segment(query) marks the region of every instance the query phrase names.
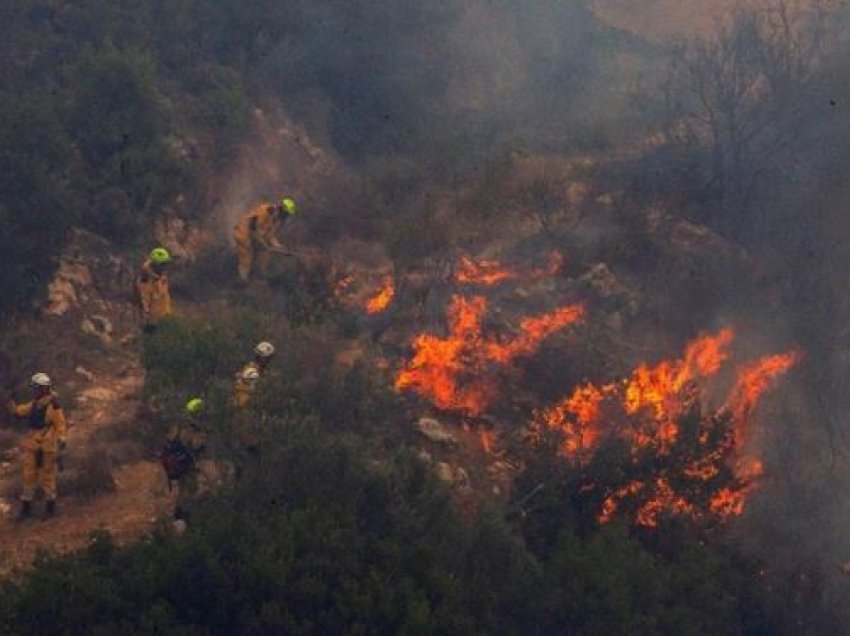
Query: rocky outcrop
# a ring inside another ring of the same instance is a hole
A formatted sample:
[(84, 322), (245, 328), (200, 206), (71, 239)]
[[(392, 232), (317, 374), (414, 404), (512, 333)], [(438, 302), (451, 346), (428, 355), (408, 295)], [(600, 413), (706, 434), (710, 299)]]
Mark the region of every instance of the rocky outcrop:
[(196, 260), (204, 248), (215, 243), (215, 238), (211, 232), (199, 226), (188, 223), (185, 219), (177, 217), (169, 217), (156, 221), (155, 226), (155, 235), (158, 243), (167, 248), (175, 259), (191, 263)]
[(416, 425), (418, 432), (430, 440), (439, 444), (449, 445), (453, 445), (457, 443), (457, 438), (438, 421), (432, 418), (424, 417), (419, 419)]
[(47, 288), (47, 296), (43, 309), (47, 315), (62, 316), (73, 310), (89, 311), (102, 315), (107, 312), (111, 303), (129, 300), (132, 281), (132, 269), (109, 241), (92, 233), (75, 228), (71, 233), (68, 245), (60, 256), (58, 267)]

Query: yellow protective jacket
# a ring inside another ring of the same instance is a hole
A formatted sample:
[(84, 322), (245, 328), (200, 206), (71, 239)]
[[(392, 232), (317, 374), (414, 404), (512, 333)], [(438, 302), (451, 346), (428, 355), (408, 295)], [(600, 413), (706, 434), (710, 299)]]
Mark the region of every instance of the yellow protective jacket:
[(172, 302), (170, 294), (168, 275), (164, 272), (158, 274), (153, 268), (150, 260), (146, 260), (141, 267), (135, 281), (136, 287), (138, 293), (141, 313), (153, 321), (172, 315)]
[(267, 203), (263, 203), (254, 208), (238, 222), (234, 229), (233, 234), (234, 239), (237, 244), (246, 247), (267, 249), (281, 247), (277, 234), (280, 224), (280, 216), (272, 212), (275, 207)]
[(10, 400), (8, 404), (8, 408), (11, 414), (27, 421), (29, 432), (21, 444), (22, 450), (33, 452), (40, 450), (49, 453), (56, 453), (58, 449), (58, 443), (65, 440), (67, 435), (67, 421), (63, 410), (59, 404), (56, 393), (51, 392), (43, 396), (20, 404)]
[(258, 373), (262, 374), (262, 369), (257, 362), (252, 361), (248, 363), (236, 374), (234, 384), (234, 403), (237, 408), (243, 408), (247, 406), (252, 396), (256, 390), (256, 383), (249, 382), (243, 379), (243, 374), (250, 369), (255, 369)]

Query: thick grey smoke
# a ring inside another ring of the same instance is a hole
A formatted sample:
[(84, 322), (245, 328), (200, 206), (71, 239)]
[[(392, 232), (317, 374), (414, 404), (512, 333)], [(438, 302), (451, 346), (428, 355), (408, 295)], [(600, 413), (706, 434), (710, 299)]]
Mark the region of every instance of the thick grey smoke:
[[(730, 55), (725, 62), (745, 62), (755, 71), (753, 84), (738, 97), (783, 96), (786, 111), (776, 112), (772, 98), (754, 105), (749, 130), (740, 129), (736, 110), (712, 147), (705, 106), (694, 82), (664, 84), (671, 49), (695, 34), (712, 44), (714, 29), (737, 19), (724, 11), (752, 6), (759, 10), (776, 9), (776, 3), (719, 1), (690, 3), (659, 0), (446, 0), (436, 3), (388, 0), (323, 2), (291, 2), (290, 30), (254, 60), (265, 90), (281, 98), (290, 115), (305, 126), (305, 137), (337, 152), (352, 172), (368, 177), (377, 156), (413, 181), (397, 177), (399, 209), (455, 167), (465, 176), (507, 151), (571, 156), (583, 153), (635, 154), (635, 148), (659, 149), (651, 158), (640, 155), (632, 182), (620, 175), (616, 181), (641, 203), (660, 201), (672, 212), (705, 223), (748, 252), (753, 281), (713, 280), (701, 302), (679, 302), (680, 312), (694, 314), (680, 324), (708, 328), (738, 320), (755, 354), (799, 344), (807, 354), (794, 383), (787, 385), (762, 437), (768, 462), (788, 471), (773, 477), (751, 522), (753, 550), (789, 571), (821, 572), (834, 598), (844, 599), (849, 589), (837, 575), (837, 565), (850, 558), (850, 536), (840, 531), (846, 515), (850, 438), (846, 423), (850, 377), (850, 295), (846, 273), (850, 264), (846, 208), (850, 139), (850, 43), (845, 35), (850, 9), (816, 2), (788, 6), (789, 31), (806, 47), (808, 69), (794, 85), (781, 84), (793, 74), (783, 74), (782, 22), (762, 50), (750, 47), (756, 32), (739, 31), (737, 45), (768, 57)], [(233, 180), (221, 212), (229, 218), (254, 195), (274, 192), (282, 182), (294, 183), (307, 198), (346, 189), (323, 180), (322, 162), (292, 140), (271, 149), (266, 135), (262, 152), (251, 154)], [(349, 197), (331, 195), (323, 207), (368, 217)], [(734, 192), (717, 195), (720, 175), (728, 183), (745, 174)], [(747, 139), (747, 154), (736, 154), (735, 133)], [(680, 54), (677, 69), (693, 72)], [(696, 50), (693, 42), (677, 53)], [(777, 73), (762, 73), (765, 63)]]

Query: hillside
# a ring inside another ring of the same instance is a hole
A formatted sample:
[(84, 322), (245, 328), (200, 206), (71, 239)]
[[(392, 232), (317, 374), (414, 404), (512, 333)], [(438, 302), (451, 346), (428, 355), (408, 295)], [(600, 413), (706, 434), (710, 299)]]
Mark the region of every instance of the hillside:
[[(0, 633), (840, 633), (848, 623), (843, 486), (848, 457), (842, 419), (848, 343), (844, 200), (846, 8), (826, 14), (745, 7), (742, 3), (564, 2), (329, 3), (199, 0), (183, 3), (45, 3), (27, 0), (2, 9), (0, 48), (10, 63), (0, 75), (0, 294), (0, 385), (21, 395), (35, 369), (52, 375), (71, 423), (56, 518), (16, 521), (22, 423), (5, 417), (0, 430)], [(190, 395), (205, 399), (201, 423), (208, 437), (188, 526), (172, 523), (176, 493), (170, 491), (157, 455)], [(237, 275), (231, 228), (253, 205), (287, 195), (297, 202), (266, 276), (242, 282)], [(142, 332), (132, 291), (134, 272), (154, 244), (168, 248), (175, 315), (152, 333)], [(247, 411), (234, 406), (233, 378), (261, 339), (278, 348)], [(716, 31), (714, 17), (731, 7), (743, 10)], [(240, 444), (245, 425), (258, 437), (258, 450)]]

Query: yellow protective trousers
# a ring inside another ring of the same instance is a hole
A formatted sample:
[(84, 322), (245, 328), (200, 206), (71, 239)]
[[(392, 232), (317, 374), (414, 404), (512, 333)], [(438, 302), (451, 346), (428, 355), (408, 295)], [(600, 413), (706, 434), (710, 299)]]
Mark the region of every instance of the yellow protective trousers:
[(266, 249), (249, 241), (248, 243), (240, 242), (236, 244), (236, 250), (238, 273), (241, 279), (247, 281), (252, 274), (252, 270), (256, 269), (262, 277), (267, 277), (272, 254)]
[(28, 502), (33, 500), (37, 487), (41, 487), (46, 500), (55, 502), (57, 495), (58, 454), (54, 451), (47, 451), (39, 446), (27, 446), (21, 448), (22, 488), (21, 501)]

